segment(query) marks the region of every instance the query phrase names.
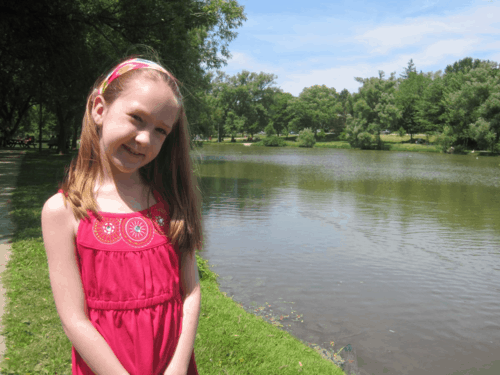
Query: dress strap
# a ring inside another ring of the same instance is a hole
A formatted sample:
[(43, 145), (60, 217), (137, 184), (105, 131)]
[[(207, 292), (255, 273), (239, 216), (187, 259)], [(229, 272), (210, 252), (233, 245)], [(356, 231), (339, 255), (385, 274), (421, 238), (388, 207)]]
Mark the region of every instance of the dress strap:
[(61, 189), (60, 190), (59, 188), (58, 193), (62, 193), (63, 194), (67, 197), (68, 197), (68, 194), (66, 193)]

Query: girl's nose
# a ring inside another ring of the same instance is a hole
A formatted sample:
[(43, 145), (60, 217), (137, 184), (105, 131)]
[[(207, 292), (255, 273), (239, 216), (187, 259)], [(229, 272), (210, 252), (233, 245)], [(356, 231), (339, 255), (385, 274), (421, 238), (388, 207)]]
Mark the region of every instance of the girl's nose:
[(150, 145), (152, 137), (152, 131), (149, 129), (141, 129), (136, 136), (136, 142), (140, 144), (145, 146)]

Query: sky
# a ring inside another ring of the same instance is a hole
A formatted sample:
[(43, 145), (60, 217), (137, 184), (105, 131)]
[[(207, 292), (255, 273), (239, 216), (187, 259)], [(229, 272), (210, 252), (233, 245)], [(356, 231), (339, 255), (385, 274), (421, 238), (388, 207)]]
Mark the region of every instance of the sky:
[(360, 85), (353, 77), (367, 78), (377, 76), (379, 70), (383, 70), (387, 78), (393, 71), (399, 76), (412, 58), (418, 72), (444, 71), (446, 66), (466, 57), (495, 61), (500, 63), (500, 0), (410, 0), (406, 1), (396, 0), (379, 1), (373, 0), (322, 1), (316, 0), (238, 0), (239, 4), (244, 6), (247, 19), (241, 27), (237, 29), (238, 35), (228, 46), (232, 56), (221, 70), (232, 76), (243, 70), (276, 74), (276, 86), (297, 97), (303, 89), (315, 85), (324, 85), (335, 88), (338, 93), (345, 88), (352, 92), (357, 92)]

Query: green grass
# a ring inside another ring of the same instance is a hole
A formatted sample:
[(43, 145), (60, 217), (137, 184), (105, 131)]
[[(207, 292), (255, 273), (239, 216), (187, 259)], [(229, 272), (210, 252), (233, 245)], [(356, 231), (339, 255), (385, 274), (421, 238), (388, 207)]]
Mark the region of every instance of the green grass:
[[(61, 156), (47, 153), (39, 155), (34, 151), (27, 151), (21, 167), (17, 188), (13, 194), (11, 217), (17, 227), (12, 244), (11, 257), (6, 270), (2, 275), (2, 280), (7, 290), (7, 303), (3, 319), (7, 350), (2, 365), (2, 374), (71, 374), (71, 344), (64, 333), (52, 297), (40, 224), (41, 209), (46, 199), (56, 192), (58, 182), (63, 178), (64, 166), (69, 163), (71, 156)], [(281, 330), (262, 318), (248, 312), (218, 289), (217, 276), (210, 269), (206, 261), (197, 257), (201, 277), (202, 307), (195, 345), (195, 355), (200, 374), (295, 374), (300, 372), (306, 374), (343, 374), (342, 370), (326, 358), (341, 358), (313, 344), (309, 347), (285, 331)]]
[[(402, 137), (395, 134), (389, 134), (387, 135), (381, 135), (381, 139), (384, 144), (384, 149), (390, 151), (430, 152), (437, 153), (441, 152), (440, 147), (433, 144), (429, 145), (417, 144), (414, 143), (416, 139), (420, 138), (427, 141), (427, 138), (425, 134), (418, 134), (413, 136), (413, 142), (410, 141), (410, 136), (408, 135)], [(352, 148), (347, 141), (334, 140), (334, 134), (327, 134), (323, 140), (317, 141), (314, 147), (319, 148), (348, 149)], [(236, 142), (230, 142), (230, 138), (224, 138), (222, 142), (218, 143), (216, 138), (213, 138), (211, 142), (204, 142), (211, 145), (216, 144), (222, 145), (231, 144), (238, 144), (247, 143), (246, 138), (236, 138)], [(296, 141), (297, 135), (291, 135), (285, 138), (287, 147), (299, 147), (299, 145)], [(259, 146), (265, 147), (261, 141), (253, 142), (252, 147)], [(436, 139), (435, 135), (429, 137), (429, 142), (434, 143)], [(264, 136), (259, 135), (261, 140)]]

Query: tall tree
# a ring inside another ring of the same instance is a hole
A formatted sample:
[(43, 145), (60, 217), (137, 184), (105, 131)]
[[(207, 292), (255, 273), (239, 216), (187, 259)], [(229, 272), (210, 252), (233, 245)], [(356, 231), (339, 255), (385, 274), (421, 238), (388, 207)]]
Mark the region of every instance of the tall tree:
[(270, 107), (270, 117), (274, 128), (278, 134), (289, 134), (289, 123), (292, 119), (292, 115), (290, 109), (290, 103), (293, 98), (292, 94), (283, 92), (277, 89), (273, 95), (273, 101)]
[(401, 112), (401, 117), (399, 124), (405, 129), (406, 133), (410, 134), (410, 139), (413, 140), (413, 135), (424, 130), (423, 124), (418, 116), (418, 109), (419, 103), (422, 99), (423, 93), (430, 80), (426, 78), (423, 74), (418, 74), (411, 70), (406, 78), (399, 85), (395, 93), (396, 104)]
[(407, 79), (409, 78), (411, 73), (416, 73), (416, 67), (413, 61), (413, 59), (410, 59), (408, 63), (407, 67), (405, 67), (403, 73), (399, 74), (402, 79)]

